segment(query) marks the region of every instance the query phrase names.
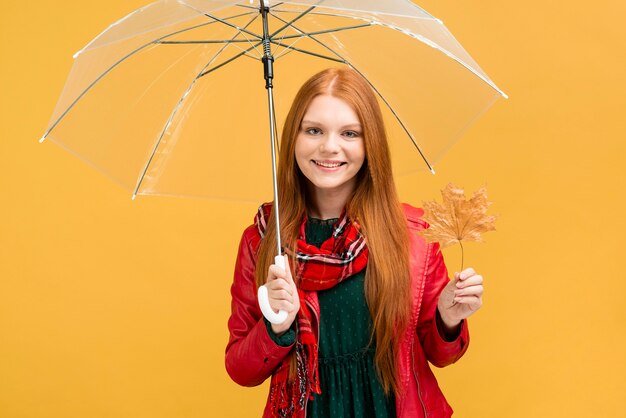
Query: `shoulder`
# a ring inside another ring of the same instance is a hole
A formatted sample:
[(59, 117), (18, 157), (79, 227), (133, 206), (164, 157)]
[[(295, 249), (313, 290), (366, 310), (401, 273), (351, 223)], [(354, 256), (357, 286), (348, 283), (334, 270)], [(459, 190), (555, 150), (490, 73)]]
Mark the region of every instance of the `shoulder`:
[(270, 215), (272, 206), (272, 202), (265, 202), (259, 206), (254, 216), (252, 224), (244, 229), (241, 240), (242, 245), (247, 245), (255, 255), (262, 239), (261, 229), (264, 229), (267, 223), (267, 220)]
[(422, 230), (428, 228), (430, 225), (423, 219), (424, 211), (422, 208), (418, 208), (411, 205), (407, 203), (400, 203), (403, 210), (409, 229), (416, 230)]
[(256, 255), (257, 251), (261, 241), (261, 237), (259, 233), (257, 225), (253, 223), (244, 229), (241, 239), (240, 245), (247, 248), (252, 254)]
[(261, 238), (259, 232), (257, 225), (254, 223), (246, 227), (243, 232), (242, 237), (245, 240), (249, 242), (260, 241)]

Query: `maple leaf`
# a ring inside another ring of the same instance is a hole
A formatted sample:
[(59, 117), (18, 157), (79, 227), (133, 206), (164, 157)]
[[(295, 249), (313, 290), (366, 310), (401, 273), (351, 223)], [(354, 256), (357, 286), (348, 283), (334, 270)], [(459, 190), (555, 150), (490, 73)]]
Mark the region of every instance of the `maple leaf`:
[(495, 215), (486, 215), (487, 208), (492, 204), (487, 199), (486, 190), (484, 186), (474, 193), (470, 200), (465, 200), (464, 189), (450, 183), (441, 191), (443, 200), (442, 205), (434, 201), (424, 203), (424, 214), (423, 219), (431, 226), (417, 233), (428, 242), (439, 242), (442, 249), (458, 242), (461, 246), (462, 256), (463, 258), (463, 250), (462, 241), (471, 241), (482, 242), (481, 234), (486, 232), (495, 230)]

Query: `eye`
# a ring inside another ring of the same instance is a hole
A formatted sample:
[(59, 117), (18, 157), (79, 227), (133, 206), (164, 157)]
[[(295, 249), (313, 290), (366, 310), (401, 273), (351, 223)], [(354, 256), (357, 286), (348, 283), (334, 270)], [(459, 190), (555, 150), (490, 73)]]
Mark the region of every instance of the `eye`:
[(320, 129), (316, 128), (307, 128), (309, 129), (305, 129), (305, 133), (312, 135), (316, 135), (320, 133), (321, 131)]
[(359, 133), (355, 131), (347, 131), (343, 134), (345, 135), (349, 138), (355, 138), (359, 136)]

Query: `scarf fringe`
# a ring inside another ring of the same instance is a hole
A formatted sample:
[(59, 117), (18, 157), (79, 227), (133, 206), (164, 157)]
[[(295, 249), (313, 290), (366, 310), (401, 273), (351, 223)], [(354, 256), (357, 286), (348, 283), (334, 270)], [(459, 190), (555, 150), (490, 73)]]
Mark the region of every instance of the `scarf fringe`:
[[(298, 341), (295, 348), (296, 352), (296, 376), (293, 380), (289, 378), (289, 362), (285, 362), (272, 377), (270, 388), (270, 402), (272, 406), (272, 416), (278, 418), (297, 417), (305, 409), (307, 399), (313, 400), (313, 393), (321, 394), (317, 369), (317, 346), (304, 341), (302, 342)], [(310, 374), (308, 371), (314, 371)]]

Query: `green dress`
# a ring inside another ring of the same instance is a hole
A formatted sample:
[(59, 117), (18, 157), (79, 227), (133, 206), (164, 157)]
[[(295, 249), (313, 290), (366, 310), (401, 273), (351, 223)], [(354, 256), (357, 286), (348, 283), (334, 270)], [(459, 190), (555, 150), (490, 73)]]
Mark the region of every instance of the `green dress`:
[[(319, 359), (319, 371), (321, 395), (314, 394), (314, 399), (309, 401), (307, 407), (307, 417), (313, 418), (322, 417), (344, 418), (355, 417), (396, 417), (394, 394), (385, 396), (374, 366), (374, 343), (368, 348), (372, 322), (365, 298), (364, 291), (365, 269), (330, 289), (318, 292), (320, 308)], [(321, 220), (309, 217), (305, 228), (306, 242), (318, 247), (332, 235), (333, 225), (338, 219)], [(296, 334), (290, 330), (279, 338), (271, 332), (271, 325), (266, 321), (271, 337), (280, 345), (291, 345)]]

